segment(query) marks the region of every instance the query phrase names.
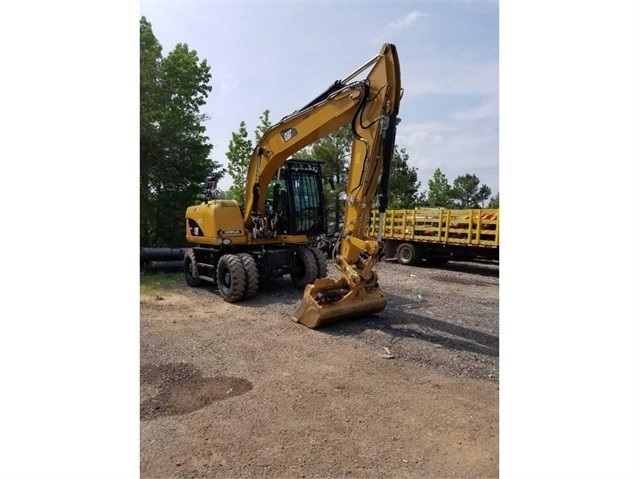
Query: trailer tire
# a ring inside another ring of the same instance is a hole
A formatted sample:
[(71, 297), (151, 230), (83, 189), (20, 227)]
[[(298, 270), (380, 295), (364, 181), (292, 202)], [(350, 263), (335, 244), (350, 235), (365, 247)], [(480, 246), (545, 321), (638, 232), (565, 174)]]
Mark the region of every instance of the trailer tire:
[(188, 286), (195, 287), (202, 285), (202, 279), (199, 278), (199, 274), (198, 270), (196, 257), (195, 253), (193, 249), (188, 249), (185, 253), (183, 262), (184, 264), (184, 270), (186, 282)]
[(246, 253), (239, 253), (237, 256), (239, 257), (243, 265), (246, 272), (246, 288), (244, 294), (244, 298), (247, 299), (255, 296), (258, 290), (259, 286), (259, 274), (258, 269), (256, 263), (254, 259), (250, 254)]
[(217, 276), (218, 288), (224, 300), (228, 302), (236, 302), (243, 298), (246, 288), (246, 277), (247, 273), (241, 260), (237, 255), (231, 254), (226, 254), (221, 257), (217, 266)]
[(300, 248), (296, 250), (294, 262), (294, 270), (290, 275), (294, 285), (299, 288), (303, 288), (308, 284), (315, 282), (318, 276), (317, 263), (314, 254), (307, 248)]
[(403, 243), (399, 245), (396, 251), (396, 258), (399, 263), (405, 265), (413, 265), (418, 264), (421, 260), (421, 256), (420, 252), (413, 244), (409, 243)]
[(328, 273), (328, 269), (327, 260), (321, 249), (315, 247), (311, 247), (310, 250), (315, 257), (317, 268), (317, 278), (325, 278)]

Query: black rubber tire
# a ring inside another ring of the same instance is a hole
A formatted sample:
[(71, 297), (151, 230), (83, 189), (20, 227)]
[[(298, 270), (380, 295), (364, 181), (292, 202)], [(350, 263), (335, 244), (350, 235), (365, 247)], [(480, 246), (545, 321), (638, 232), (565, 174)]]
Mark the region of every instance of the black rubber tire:
[(246, 271), (241, 260), (237, 255), (231, 254), (226, 254), (221, 257), (218, 263), (217, 270), (217, 278), (218, 288), (224, 300), (228, 302), (236, 302), (243, 298), (246, 288)]
[(315, 247), (311, 247), (310, 250), (315, 257), (317, 269), (317, 278), (325, 278), (328, 273), (328, 269), (327, 260), (324, 254), (321, 249)]
[(203, 280), (199, 278), (199, 274), (197, 266), (197, 262), (195, 253), (193, 249), (189, 249), (185, 252), (184, 259), (184, 270), (186, 282), (188, 286), (195, 287), (202, 285)]
[(307, 248), (300, 248), (296, 250), (296, 256), (294, 261), (295, 269), (290, 275), (294, 285), (300, 288), (304, 288), (307, 284), (314, 283), (318, 276), (317, 263), (314, 254)]
[(332, 255), (333, 246), (329, 240), (325, 239), (322, 239), (317, 242), (315, 247), (320, 250), (323, 254), (325, 258), (331, 257)]
[(250, 254), (246, 253), (240, 253), (236, 255), (240, 258), (246, 273), (246, 288), (244, 294), (244, 298), (247, 299), (255, 296), (258, 290), (259, 286), (259, 274), (258, 269), (256, 263), (254, 259)]
[(413, 244), (409, 243), (403, 243), (398, 246), (396, 253), (396, 258), (399, 263), (405, 265), (413, 265), (418, 264), (421, 260), (421, 256), (419, 251)]

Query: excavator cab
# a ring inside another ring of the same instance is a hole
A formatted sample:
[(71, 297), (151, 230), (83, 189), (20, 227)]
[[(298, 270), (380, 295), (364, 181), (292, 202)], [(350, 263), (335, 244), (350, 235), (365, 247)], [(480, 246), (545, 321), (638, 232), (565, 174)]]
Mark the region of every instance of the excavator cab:
[(322, 178), (321, 162), (313, 160), (302, 160), (293, 158), (286, 161), (272, 180), (269, 185), (266, 203), (270, 206), (275, 231), (279, 235), (307, 235), (310, 239), (326, 232), (326, 217)]

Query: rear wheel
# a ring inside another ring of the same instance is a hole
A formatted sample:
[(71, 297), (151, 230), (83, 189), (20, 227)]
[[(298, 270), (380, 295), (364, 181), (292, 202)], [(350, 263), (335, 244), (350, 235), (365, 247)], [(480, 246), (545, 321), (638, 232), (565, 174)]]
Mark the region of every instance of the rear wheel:
[(317, 278), (324, 278), (327, 276), (328, 270), (327, 260), (321, 249), (315, 247), (311, 247), (310, 250), (315, 257), (317, 269)]
[(254, 259), (250, 254), (246, 253), (241, 253), (237, 255), (240, 259), (242, 263), (246, 273), (246, 287), (244, 295), (244, 298), (249, 298), (253, 297), (257, 293), (259, 285), (259, 274), (257, 266)]
[(402, 243), (397, 249), (396, 254), (396, 258), (399, 263), (406, 265), (414, 265), (418, 263), (421, 259), (420, 253), (416, 247), (412, 244), (408, 243)]
[(246, 271), (241, 260), (237, 255), (231, 254), (226, 254), (221, 257), (218, 263), (217, 270), (217, 276), (218, 288), (224, 300), (228, 302), (235, 302), (243, 298), (246, 288)]
[(184, 267), (185, 277), (187, 285), (192, 287), (196, 287), (202, 284), (202, 279), (199, 278), (199, 274), (197, 266), (197, 262), (194, 250), (192, 249), (188, 249), (185, 254), (184, 259)]
[(314, 255), (308, 248), (301, 248), (296, 251), (294, 263), (294, 270), (291, 274), (291, 278), (296, 287), (303, 288), (308, 284), (312, 283), (318, 278), (317, 263)]

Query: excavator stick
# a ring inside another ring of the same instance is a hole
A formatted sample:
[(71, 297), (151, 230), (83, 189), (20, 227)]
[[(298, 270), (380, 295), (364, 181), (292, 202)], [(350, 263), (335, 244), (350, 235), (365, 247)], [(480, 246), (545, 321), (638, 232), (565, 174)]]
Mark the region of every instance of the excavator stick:
[(322, 278), (306, 286), (301, 304), (293, 316), (293, 320), (310, 328), (316, 328), (328, 324), (375, 314), (382, 311), (386, 307), (387, 299), (376, 281), (354, 287), (350, 287), (345, 279), (333, 280), (329, 278)]

